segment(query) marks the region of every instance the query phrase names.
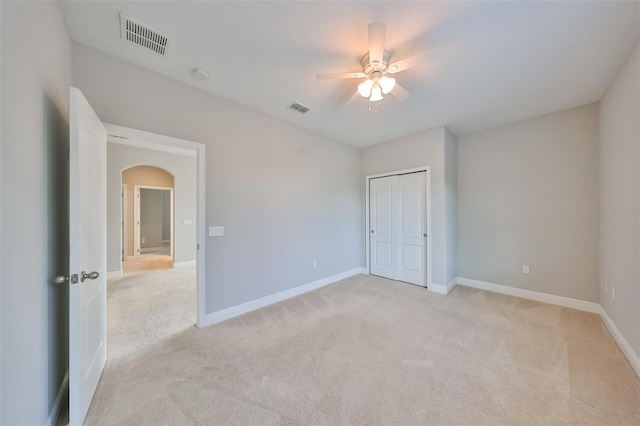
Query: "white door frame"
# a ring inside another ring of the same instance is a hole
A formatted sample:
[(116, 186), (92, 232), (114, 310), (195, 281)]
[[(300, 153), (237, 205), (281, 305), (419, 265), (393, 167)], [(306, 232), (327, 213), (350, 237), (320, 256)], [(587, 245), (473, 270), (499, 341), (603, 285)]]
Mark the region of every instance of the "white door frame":
[(420, 167), (366, 176), (365, 189), (365, 223), (366, 228), (365, 247), (365, 269), (367, 274), (370, 274), (370, 180), (376, 178), (420, 172), (426, 172), (426, 196), (427, 232), (427, 256), (426, 263), (427, 267), (426, 288), (430, 289), (432, 279), (431, 266), (432, 262), (431, 241), (432, 237), (431, 228), (431, 194), (430, 165)]
[[(130, 235), (127, 231), (129, 227), (129, 224), (126, 220), (126, 214), (128, 206), (128, 200), (127, 202), (128, 192), (128, 184), (124, 183), (120, 186), (122, 187), (121, 194), (121, 226), (122, 226), (121, 233), (121, 251), (122, 255), (121, 257), (122, 261), (127, 260), (127, 252), (128, 246), (127, 237)], [(122, 264), (121, 262), (120, 274), (122, 277)]]
[(172, 267), (175, 262), (174, 243), (174, 187), (165, 187), (145, 185), (134, 185), (134, 255), (136, 259), (140, 258), (141, 251), (140, 232), (140, 216), (141, 212), (140, 203), (140, 189), (166, 190), (170, 191), (170, 251), (172, 258)]
[(197, 165), (196, 176), (196, 224), (197, 264), (196, 268), (197, 282), (197, 312), (196, 325), (200, 328), (205, 326), (206, 306), (206, 270), (205, 266), (206, 252), (205, 193), (206, 171), (206, 149), (205, 144), (125, 127), (112, 124), (103, 123), (109, 135), (119, 136), (119, 143), (143, 149), (150, 149), (195, 156)]

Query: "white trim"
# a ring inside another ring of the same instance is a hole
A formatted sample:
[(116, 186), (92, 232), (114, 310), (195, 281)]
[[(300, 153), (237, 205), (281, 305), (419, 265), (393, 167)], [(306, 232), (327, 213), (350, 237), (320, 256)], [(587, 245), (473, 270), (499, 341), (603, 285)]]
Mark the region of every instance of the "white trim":
[(159, 247), (154, 247), (142, 248), (140, 249), (140, 253), (144, 253), (156, 251), (160, 251), (164, 248), (161, 246)]
[(47, 426), (52, 426), (56, 425), (59, 418), (61, 406), (64, 396), (68, 392), (69, 378), (69, 374), (68, 369), (59, 389), (45, 424)]
[[(124, 260), (127, 258), (128, 242), (129, 233), (130, 223), (126, 219), (126, 214), (128, 211), (128, 204), (127, 200), (128, 196), (128, 184), (124, 183), (121, 183), (121, 207), (120, 211), (121, 217), (121, 259)], [(120, 174), (120, 180), (122, 180), (122, 174)]]
[(107, 279), (118, 278), (123, 276), (123, 274), (122, 270), (118, 270), (114, 271), (108, 271), (107, 274)]
[(192, 150), (166, 145), (162, 145), (152, 142), (133, 139), (123, 139), (123, 137), (118, 135), (109, 134), (107, 139), (109, 143), (124, 145), (136, 148), (152, 150), (188, 156), (192, 157), (196, 157), (197, 153)]
[(470, 279), (458, 277), (456, 280), (458, 285), (494, 292), (536, 301), (574, 309), (594, 313), (600, 313), (600, 305), (597, 303), (544, 293), (491, 283)]
[(134, 256), (127, 256), (127, 259), (125, 260), (130, 261), (136, 260), (136, 257)]
[(370, 266), (369, 262), (370, 258), (370, 202), (369, 198), (370, 192), (370, 179), (425, 171), (426, 173), (426, 182), (427, 226), (427, 267), (426, 288), (431, 289), (432, 273), (432, 257), (431, 242), (432, 238), (431, 227), (431, 180), (430, 165), (425, 166), (371, 175), (365, 176), (365, 254), (365, 266), (366, 274), (370, 274)]
[(174, 269), (190, 267), (196, 266), (197, 264), (196, 260), (190, 260), (192, 261), (188, 261), (176, 262), (174, 264)]
[(428, 287), (429, 290), (435, 293), (446, 295), (448, 295), (453, 289), (457, 284), (457, 282), (458, 278), (454, 278), (448, 285), (441, 285), (433, 283)]
[(638, 376), (640, 378), (640, 358), (634, 351), (628, 342), (619, 330), (613, 321), (608, 315), (604, 308), (599, 304), (599, 313), (604, 323), (625, 356)]
[(251, 301), (215, 312), (206, 315), (205, 320), (205, 325), (212, 325), (247, 313), (282, 301), (325, 286), (362, 273), (362, 267), (350, 270), (287, 290), (270, 295)]
[[(120, 139), (121, 143), (134, 145), (138, 147), (143, 147), (138, 141), (146, 141), (144, 148), (177, 153), (174, 148), (181, 148), (185, 150), (182, 154), (190, 156), (196, 156), (197, 167), (196, 172), (196, 243), (198, 248), (197, 257), (197, 327), (205, 327), (206, 305), (206, 242), (205, 238), (206, 234), (205, 209), (206, 201), (206, 148), (205, 144), (134, 129), (107, 123), (103, 123), (109, 135), (128, 138), (129, 142), (123, 142), (127, 139)], [(118, 139), (112, 137), (107, 140)]]

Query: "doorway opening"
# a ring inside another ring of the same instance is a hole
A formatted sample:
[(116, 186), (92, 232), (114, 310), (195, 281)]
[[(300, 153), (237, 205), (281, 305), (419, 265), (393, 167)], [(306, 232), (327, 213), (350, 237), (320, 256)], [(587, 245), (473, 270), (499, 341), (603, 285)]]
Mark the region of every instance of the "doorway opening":
[(118, 126), (105, 124), (108, 134), (107, 161), (108, 177), (108, 214), (110, 218), (107, 236), (107, 263), (111, 272), (107, 284), (108, 358), (114, 361), (125, 362), (150, 346), (159, 344), (195, 325), (203, 325), (204, 309), (204, 272), (202, 231), (204, 226), (204, 145)]
[[(122, 270), (124, 275), (131, 273), (148, 270), (170, 269), (174, 267), (174, 228), (174, 175), (161, 168), (150, 165), (141, 165), (128, 168), (122, 171), (122, 207)], [(195, 250), (192, 255), (195, 261)]]

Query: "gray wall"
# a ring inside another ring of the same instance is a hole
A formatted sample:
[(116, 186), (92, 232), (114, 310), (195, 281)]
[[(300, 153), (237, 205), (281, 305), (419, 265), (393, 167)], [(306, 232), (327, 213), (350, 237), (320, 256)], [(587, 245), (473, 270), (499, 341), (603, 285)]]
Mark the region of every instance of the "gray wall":
[(68, 287), (52, 284), (52, 277), (68, 273), (68, 96), (71, 79), (71, 46), (58, 4), (49, 2), (1, 2), (1, 94), (2, 126), (1, 201), (2, 268), (0, 277), (1, 309), (1, 424), (45, 424), (68, 367)]
[[(431, 172), (431, 251), (432, 268), (431, 275), (432, 283), (439, 285), (448, 285), (446, 269), (446, 228), (445, 195), (445, 134), (447, 130), (444, 126), (430, 130), (368, 147), (361, 150), (362, 156), (362, 169), (361, 180), (364, 184), (366, 176), (429, 165)], [(363, 203), (362, 212), (365, 208), (363, 196)], [(366, 225), (363, 219), (363, 230)], [(366, 231), (362, 235), (368, 235)]]
[(444, 284), (448, 285), (457, 278), (457, 139), (456, 135), (445, 127), (444, 140), (445, 185), (445, 245), (446, 257), (445, 274), (446, 278)]
[(161, 190), (149, 189), (140, 189), (140, 220), (141, 248), (157, 248), (162, 246), (163, 222), (163, 215), (162, 194)]
[[(625, 64), (607, 90), (600, 104), (600, 294), (600, 303), (636, 353), (640, 356), (640, 280), (639, 265), (640, 253), (639, 242), (640, 230), (638, 212), (640, 208), (639, 165), (640, 123), (640, 45), (636, 45)], [(603, 288), (606, 280), (609, 286), (608, 292)], [(615, 288), (615, 300), (611, 297)]]
[[(212, 312), (288, 289), (361, 266), (361, 235), (359, 150), (287, 124), (245, 107), (219, 98), (80, 45), (73, 45), (73, 84), (80, 88), (102, 121), (206, 144), (206, 224), (225, 226), (225, 236), (207, 238), (206, 285), (206, 312)], [(318, 261), (318, 268), (312, 268), (313, 259)]]
[[(598, 104), (592, 104), (458, 137), (458, 276), (503, 285), (594, 302), (598, 302)], [(530, 275), (522, 274), (522, 267), (530, 264)]]
[[(135, 166), (145, 165), (159, 167), (174, 176), (174, 209), (175, 215), (174, 242), (175, 262), (194, 261), (196, 256), (196, 158), (188, 156), (133, 147), (115, 143), (107, 143), (107, 271), (119, 271), (121, 267), (121, 195), (122, 171)], [(182, 224), (182, 219), (192, 219), (192, 225)], [(128, 191), (134, 191), (131, 186)], [(99, 111), (94, 107), (100, 117)]]

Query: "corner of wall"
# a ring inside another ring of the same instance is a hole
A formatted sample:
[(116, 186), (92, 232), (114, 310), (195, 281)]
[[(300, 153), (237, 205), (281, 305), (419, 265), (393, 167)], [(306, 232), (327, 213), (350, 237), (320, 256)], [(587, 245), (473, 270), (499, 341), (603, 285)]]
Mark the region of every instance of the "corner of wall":
[(446, 282), (452, 282), (457, 276), (457, 136), (447, 127), (443, 125), (444, 133), (444, 154), (445, 176), (445, 244), (446, 258), (445, 260)]

